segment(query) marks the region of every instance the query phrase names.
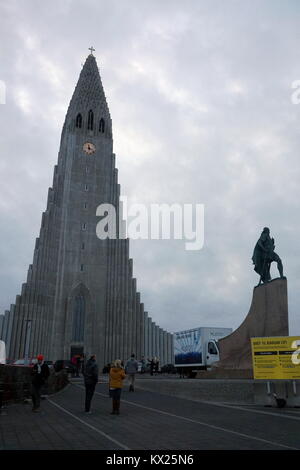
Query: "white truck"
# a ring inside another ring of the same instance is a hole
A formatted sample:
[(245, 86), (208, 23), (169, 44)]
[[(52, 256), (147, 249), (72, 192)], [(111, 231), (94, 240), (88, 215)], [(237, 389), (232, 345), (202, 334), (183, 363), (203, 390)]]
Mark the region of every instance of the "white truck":
[(220, 359), (219, 355), (218, 340), (227, 336), (232, 332), (232, 328), (212, 327), (199, 327), (197, 328), (191, 329), (174, 333), (174, 347), (175, 367), (181, 369), (181, 373), (192, 377), (196, 375), (196, 370), (206, 369), (210, 367), (212, 363), (216, 362)]
[(6, 364), (6, 346), (4, 341), (0, 340), (0, 364)]

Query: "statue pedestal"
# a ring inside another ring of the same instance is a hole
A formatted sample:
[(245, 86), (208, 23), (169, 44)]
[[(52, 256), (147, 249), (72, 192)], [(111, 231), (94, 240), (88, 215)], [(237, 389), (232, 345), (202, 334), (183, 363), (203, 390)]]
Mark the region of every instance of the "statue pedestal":
[(243, 323), (232, 333), (219, 341), (220, 357), (220, 361), (213, 365), (213, 368), (232, 369), (252, 369), (251, 343), (250, 338), (255, 337), (278, 336), (288, 336), (289, 333), (288, 322), (287, 282), (286, 278), (278, 278), (254, 288), (251, 306), (248, 314)]

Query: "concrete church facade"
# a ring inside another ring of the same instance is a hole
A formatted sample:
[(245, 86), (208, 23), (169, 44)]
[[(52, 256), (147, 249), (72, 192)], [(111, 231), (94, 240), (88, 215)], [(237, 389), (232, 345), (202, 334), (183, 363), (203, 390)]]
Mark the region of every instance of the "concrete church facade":
[(96, 208), (104, 202), (115, 206), (118, 220), (120, 190), (113, 151), (112, 122), (95, 57), (91, 53), (86, 59), (68, 109), (63, 127), (57, 165), (54, 170), (53, 184), (48, 193), (47, 207), (42, 216), (40, 235), (36, 240), (33, 262), (29, 267), (26, 283), (22, 285), (22, 291), (10, 309), (0, 316), (0, 338), (7, 342), (7, 357), (16, 359), (24, 357), (26, 351), (30, 357), (42, 352), (49, 360), (68, 359), (74, 354), (83, 353), (87, 355), (95, 353), (101, 366), (117, 358), (127, 359), (133, 351), (137, 358), (159, 356), (161, 364), (173, 362), (173, 336), (156, 325), (144, 310), (132, 271), (132, 261), (129, 257), (129, 240), (120, 238), (100, 240), (96, 234), (96, 226), (100, 219), (96, 215)]

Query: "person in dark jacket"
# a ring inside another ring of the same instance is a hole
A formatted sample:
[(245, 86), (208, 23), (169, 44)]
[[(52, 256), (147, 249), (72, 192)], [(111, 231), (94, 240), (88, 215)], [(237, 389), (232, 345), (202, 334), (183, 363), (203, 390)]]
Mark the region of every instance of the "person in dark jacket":
[(155, 357), (154, 358), (154, 372), (157, 373), (159, 372), (159, 358)]
[(148, 358), (148, 360), (150, 363), (150, 373), (152, 377), (153, 375), (154, 368), (155, 366), (154, 360), (152, 357), (150, 361)]
[(85, 412), (87, 413), (91, 413), (90, 409), (91, 405), (91, 401), (95, 390), (96, 385), (98, 381), (98, 366), (96, 362), (96, 356), (92, 355), (85, 365), (84, 380), (86, 393), (85, 398)]
[(41, 389), (47, 380), (49, 376), (49, 369), (48, 365), (44, 363), (44, 355), (38, 355), (37, 358), (38, 363), (34, 365), (32, 371), (32, 401), (33, 405), (32, 412), (40, 412), (40, 403)]
[(81, 372), (84, 377), (85, 363), (85, 356), (86, 355), (82, 354), (80, 360), (81, 368)]
[(81, 367), (81, 356), (78, 355), (76, 358), (76, 377), (77, 377), (81, 376), (79, 374)]

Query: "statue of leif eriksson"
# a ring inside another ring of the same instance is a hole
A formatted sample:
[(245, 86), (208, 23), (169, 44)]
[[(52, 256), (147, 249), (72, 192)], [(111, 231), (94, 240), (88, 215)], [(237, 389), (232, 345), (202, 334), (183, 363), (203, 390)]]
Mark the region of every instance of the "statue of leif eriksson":
[(273, 261), (277, 263), (277, 267), (281, 278), (284, 278), (283, 273), (283, 267), (281, 259), (275, 251), (275, 247), (274, 238), (270, 238), (270, 232), (269, 228), (265, 227), (262, 232), (260, 237), (255, 246), (252, 258), (253, 264), (255, 265), (254, 269), (260, 276), (260, 280), (258, 285), (265, 283), (271, 280), (270, 271), (270, 266)]

